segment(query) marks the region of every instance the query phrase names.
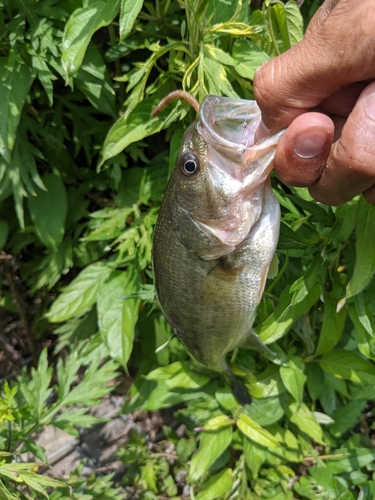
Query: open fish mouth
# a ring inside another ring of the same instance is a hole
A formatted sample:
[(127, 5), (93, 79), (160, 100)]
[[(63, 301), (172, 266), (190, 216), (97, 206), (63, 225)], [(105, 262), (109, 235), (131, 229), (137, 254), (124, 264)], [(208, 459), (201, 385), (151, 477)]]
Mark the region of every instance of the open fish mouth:
[(276, 146), (283, 131), (269, 138), (262, 139), (255, 144), (255, 133), (261, 120), (261, 112), (256, 102), (248, 100), (207, 95), (200, 106), (199, 116), (201, 124), (200, 131), (207, 142), (219, 152), (232, 161), (238, 164), (243, 164), (245, 157), (245, 161), (253, 160), (264, 154), (266, 150)]

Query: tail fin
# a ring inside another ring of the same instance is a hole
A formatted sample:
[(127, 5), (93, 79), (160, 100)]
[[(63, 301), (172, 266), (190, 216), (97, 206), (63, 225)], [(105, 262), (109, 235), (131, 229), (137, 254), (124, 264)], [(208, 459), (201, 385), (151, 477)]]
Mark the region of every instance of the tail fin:
[(248, 391), (243, 382), (232, 373), (229, 369), (224, 375), (227, 382), (234, 396), (239, 404), (243, 405), (247, 404), (251, 404), (252, 400), (251, 396), (250, 396)]

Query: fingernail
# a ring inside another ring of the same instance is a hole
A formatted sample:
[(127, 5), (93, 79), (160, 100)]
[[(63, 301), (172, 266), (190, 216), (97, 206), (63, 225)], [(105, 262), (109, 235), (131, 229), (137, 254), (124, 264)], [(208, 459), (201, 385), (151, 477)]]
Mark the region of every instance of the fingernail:
[(366, 114), (370, 119), (375, 120), (375, 94), (370, 94), (366, 99), (365, 97), (364, 105)]
[(264, 138), (269, 137), (270, 133), (270, 131), (265, 125), (262, 120), (261, 120), (259, 124), (257, 130), (256, 128), (254, 139), (255, 143)]
[(299, 135), (296, 139), (294, 149), (295, 154), (302, 158), (313, 158), (317, 156), (322, 153), (325, 144), (327, 140), (327, 134), (320, 132), (306, 132)]

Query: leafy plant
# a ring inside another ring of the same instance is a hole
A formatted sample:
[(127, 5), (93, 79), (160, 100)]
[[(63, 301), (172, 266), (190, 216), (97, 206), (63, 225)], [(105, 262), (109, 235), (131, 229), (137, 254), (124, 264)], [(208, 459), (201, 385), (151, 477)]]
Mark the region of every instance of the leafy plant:
[(37, 462), (21, 463), (18, 454), (29, 450), (41, 463), (47, 460), (44, 450), (34, 444), (33, 435), (49, 423), (75, 435), (77, 426), (91, 426), (100, 422), (87, 411), (111, 390), (119, 368), (134, 378), (123, 408), (124, 413), (175, 408), (174, 419), (185, 428), (182, 436), (166, 425), (163, 429), (167, 453), (160, 442), (151, 448), (143, 435), (133, 434), (118, 455), (126, 467), (122, 485), (134, 485), (143, 498), (176, 497), (187, 494), (196, 499), (374, 498), (373, 442), (375, 385), (374, 344), (374, 209), (359, 197), (335, 209), (315, 203), (305, 189), (289, 188), (272, 177), (273, 188), (282, 208), (282, 225), (278, 249), (279, 273), (268, 285), (257, 313), (256, 331), (277, 355), (270, 357), (241, 349), (231, 361), (232, 370), (243, 379), (254, 401), (241, 409), (222, 380), (196, 372), (180, 342), (173, 335), (154, 299), (151, 259), (153, 229), (168, 175), (175, 162), (182, 134), (194, 115), (185, 103), (176, 102), (153, 119), (150, 110), (170, 91), (180, 87), (201, 99), (208, 93), (252, 99), (252, 78), (258, 65), (291, 47), (302, 38), (304, 25), (319, 2), (304, 2), (302, 13), (294, 1), (264, 1), (261, 9), (249, 9), (247, 3), (197, 0), (168, 1), (5, 0), (0, 8), (0, 119), (0, 241), (2, 274), (0, 304), (11, 318), (20, 317), (20, 335), (37, 362), (8, 383), (3, 381), (0, 399), (0, 492), (6, 498), (121, 498), (121, 492), (112, 486), (112, 476), (81, 478), (81, 468), (63, 482), (37, 474)]

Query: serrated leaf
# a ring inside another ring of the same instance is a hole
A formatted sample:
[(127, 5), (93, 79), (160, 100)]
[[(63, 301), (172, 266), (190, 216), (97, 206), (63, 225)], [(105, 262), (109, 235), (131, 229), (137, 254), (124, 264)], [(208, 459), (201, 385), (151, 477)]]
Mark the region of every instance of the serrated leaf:
[(108, 133), (104, 143), (99, 164), (100, 166), (107, 160), (120, 153), (131, 143), (138, 141), (159, 131), (164, 127), (170, 117), (164, 112), (154, 118), (151, 117), (151, 112), (158, 103), (158, 99), (153, 97), (145, 100), (138, 104), (128, 116), (121, 117), (111, 128)]
[(133, 348), (134, 330), (138, 317), (139, 299), (126, 299), (125, 296), (136, 292), (140, 287), (139, 274), (132, 268), (128, 268), (127, 272), (121, 271), (113, 271), (102, 284), (99, 290), (97, 299), (98, 317), (100, 331), (106, 345), (112, 357), (121, 363), (125, 369)]
[(134, 22), (138, 15), (143, 5), (143, 0), (121, 0), (120, 17), (120, 42), (122, 42), (128, 35), (131, 32)]
[(322, 430), (320, 426), (317, 422), (312, 413), (305, 404), (300, 405), (296, 403), (291, 403), (288, 408), (290, 421), (294, 423), (300, 430), (319, 443), (324, 443)]
[(258, 67), (271, 58), (253, 42), (245, 39), (235, 40), (232, 50), (232, 56), (236, 63), (235, 69), (240, 76), (247, 79), (252, 80), (254, 76), (254, 74)]
[(19, 482), (23, 482), (29, 486), (32, 490), (40, 493), (46, 498), (48, 499), (48, 495), (46, 491), (43, 486), (48, 487), (52, 487), (56, 488), (61, 487), (66, 487), (65, 483), (36, 473), (22, 470), (17, 470), (18, 478)]
[(63, 241), (65, 229), (65, 224), (68, 208), (68, 201), (64, 183), (61, 178), (53, 174), (49, 174), (42, 179), (46, 190), (43, 190), (36, 186), (35, 187), (36, 196), (28, 196), (28, 203), (31, 217), (35, 226), (36, 232), (41, 241), (52, 251), (56, 251)]
[(232, 485), (232, 476), (233, 472), (232, 469), (227, 468), (214, 475), (205, 483), (201, 487), (200, 491), (196, 497), (195, 496), (196, 500), (214, 500), (218, 498), (223, 498), (223, 496), (226, 492)]
[(294, 0), (289, 0), (285, 5), (286, 16), (286, 20), (290, 45), (292, 46), (301, 41), (304, 35), (304, 27), (303, 18), (300, 10), (297, 4)]
[(73, 317), (84, 312), (96, 302), (98, 291), (103, 282), (112, 272), (112, 268), (101, 262), (97, 262), (86, 267), (68, 286), (57, 298), (52, 305), (49, 312), (46, 315), (50, 322), (61, 322)]
[(66, 25), (63, 39), (62, 64), (67, 76), (74, 75), (80, 67), (86, 52), (87, 47), (93, 34), (99, 29), (110, 24), (118, 13), (119, 9), (120, 0), (111, 0), (107, 1), (97, 0), (90, 3), (86, 6), (76, 10), (69, 19)]
[(0, 104), (0, 153), (10, 164), (13, 148), (15, 143), (16, 135), (24, 103), (30, 87), (33, 81), (34, 77), (32, 68), (24, 63), (22, 59), (12, 50), (10, 50), (8, 59), (0, 59), (0, 93), (1, 97)]
[(231, 442), (233, 433), (231, 427), (229, 427), (216, 431), (202, 432), (200, 440), (200, 446), (198, 451), (192, 456), (189, 477), (190, 482), (195, 482), (201, 477), (229, 446)]
[(258, 444), (262, 446), (269, 447), (276, 447), (280, 445), (280, 444), (274, 437), (271, 433), (262, 427), (256, 422), (247, 415), (245, 413), (241, 413), (237, 421), (237, 425), (241, 432), (248, 438)]

